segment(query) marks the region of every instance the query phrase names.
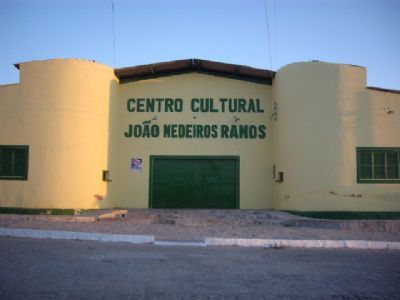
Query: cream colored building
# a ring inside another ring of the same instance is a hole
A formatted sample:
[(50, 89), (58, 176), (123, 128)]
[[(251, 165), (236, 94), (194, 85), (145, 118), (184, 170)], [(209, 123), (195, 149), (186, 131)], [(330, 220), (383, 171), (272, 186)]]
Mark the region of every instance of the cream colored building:
[(315, 62), (289, 64), (276, 72), (235, 65), (194, 59), (183, 60), (114, 70), (107, 66), (90, 61), (71, 59), (58, 59), (17, 64), (20, 74), (20, 83), (0, 86), (0, 206), (34, 208), (206, 208), (275, 209), (313, 211), (400, 211), (400, 91), (367, 87), (366, 69), (358, 66)]

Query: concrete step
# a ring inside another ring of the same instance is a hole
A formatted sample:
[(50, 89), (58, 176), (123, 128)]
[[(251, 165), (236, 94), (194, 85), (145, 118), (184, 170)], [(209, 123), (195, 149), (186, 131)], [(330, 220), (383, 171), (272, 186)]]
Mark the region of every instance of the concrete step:
[(149, 210), (145, 209), (129, 209), (125, 219), (128, 222), (139, 224), (161, 224), (184, 225), (194, 226), (199, 225), (227, 225), (231, 224), (244, 225), (271, 225), (275, 221), (282, 219), (270, 210), (199, 210), (153, 209)]
[(284, 212), (273, 210), (232, 210), (228, 209), (224, 210), (182, 209), (128, 209), (128, 213), (123, 218), (124, 222), (135, 224), (162, 224), (175, 225), (196, 226), (219, 225), (248, 226), (263, 226), (267, 225), (289, 227), (306, 227), (311, 228), (353, 230), (367, 231), (390, 232), (396, 233), (400, 232), (400, 220), (331, 220), (315, 219), (297, 216)]

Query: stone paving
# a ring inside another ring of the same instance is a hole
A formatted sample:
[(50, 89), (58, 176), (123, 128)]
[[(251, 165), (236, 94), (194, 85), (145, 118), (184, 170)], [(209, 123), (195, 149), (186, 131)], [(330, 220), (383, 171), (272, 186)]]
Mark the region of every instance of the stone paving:
[[(146, 210), (113, 211), (109, 210), (94, 212), (76, 217), (50, 216), (0, 215), (0, 228), (21, 228), (106, 233), (121, 234), (154, 235), (156, 240), (180, 240), (193, 241), (202, 240), (207, 237), (273, 239), (338, 240), (400, 241), (399, 221), (379, 221), (384, 226), (346, 226), (349, 222), (329, 221), (317, 220), (299, 217), (284, 212), (261, 210)], [(373, 221), (363, 221), (367, 225)], [(389, 222), (390, 227), (384, 222)], [(386, 228), (390, 230), (381, 230)]]

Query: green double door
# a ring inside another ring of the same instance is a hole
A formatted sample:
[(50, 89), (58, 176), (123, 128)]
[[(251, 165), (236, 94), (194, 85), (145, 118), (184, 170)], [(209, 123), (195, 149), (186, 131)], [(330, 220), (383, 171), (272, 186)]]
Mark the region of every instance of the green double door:
[(189, 156), (150, 156), (150, 208), (239, 208), (239, 158), (230, 156)]

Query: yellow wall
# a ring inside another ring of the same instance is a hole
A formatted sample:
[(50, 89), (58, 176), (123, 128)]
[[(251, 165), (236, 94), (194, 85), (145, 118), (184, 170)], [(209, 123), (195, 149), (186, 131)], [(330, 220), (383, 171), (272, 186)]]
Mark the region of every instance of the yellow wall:
[[(63, 59), (22, 63), (20, 67), (20, 84), (0, 86), (0, 145), (29, 145), (29, 172), (27, 181), (0, 180), (0, 206), (50, 208), (79, 208), (124, 207), (147, 208), (149, 204), (149, 155), (211, 155), (240, 156), (240, 208), (270, 208), (296, 210), (338, 210), (379, 211), (400, 210), (400, 184), (357, 184), (356, 147), (400, 147), (400, 94), (366, 89), (366, 69), (361, 67), (316, 62), (291, 64), (278, 71), (272, 86), (198, 73), (191, 73), (123, 83), (119, 83), (112, 68), (84, 60)], [(123, 136), (130, 124), (141, 124), (148, 120), (162, 128), (164, 124), (242, 125), (267, 125), (266, 139), (227, 139), (165, 138), (161, 136), (157, 138), (136, 138)], [(263, 113), (193, 112), (189, 109), (191, 98), (213, 98), (217, 104), (220, 98), (260, 99)], [(129, 98), (183, 98), (184, 112), (128, 112), (126, 103)], [(143, 158), (143, 171), (134, 173), (130, 169), (131, 158)], [(277, 172), (284, 171), (284, 182), (278, 183), (272, 179), (272, 167), (275, 163)], [(110, 170), (111, 183), (102, 181), (102, 170)], [(95, 195), (103, 196), (105, 200), (97, 200)], [(394, 113), (388, 114), (388, 107)]]
[[(272, 208), (272, 184), (271, 171), (272, 151), (270, 123), (271, 107), (271, 86), (243, 81), (195, 73), (189, 74), (172, 76), (121, 84), (118, 102), (120, 121), (119, 128), (111, 133), (120, 139), (114, 153), (118, 160), (118, 164), (111, 168), (111, 177), (110, 190), (118, 198), (117, 206), (147, 208), (149, 204), (149, 155), (233, 155), (240, 156), (240, 208)], [(165, 124), (217, 124), (238, 125), (242, 124), (267, 125), (267, 135), (265, 139), (218, 139), (156, 138), (125, 138), (124, 134), (130, 124), (140, 124), (144, 121), (154, 119), (151, 124), (157, 124), (161, 127)], [(212, 98), (216, 101), (220, 98), (259, 98), (265, 113), (234, 113), (224, 112), (192, 113), (190, 109), (190, 99), (199, 97)], [(140, 97), (182, 98), (184, 102), (183, 112), (173, 112), (149, 113), (139, 112), (135, 113), (127, 111), (127, 99)], [(130, 168), (130, 158), (143, 158), (143, 171), (139, 173), (131, 173)], [(235, 116), (241, 120), (234, 121)]]
[(102, 206), (101, 202), (95, 199), (94, 194), (107, 195), (106, 183), (102, 182), (102, 170), (107, 168), (109, 128), (109, 107), (111, 87), (115, 81), (113, 69), (96, 63), (80, 60), (50, 60), (25, 63), (20, 64), (20, 83), (16, 85), (0, 87), (0, 145), (29, 145), (29, 172), (27, 181), (0, 180), (0, 192), (1, 206), (22, 207), (77, 208), (92, 208)]
[[(274, 99), (278, 104), (278, 120), (273, 124), (274, 162), (277, 166), (278, 171), (283, 171), (285, 178), (283, 183), (274, 183), (274, 207), (278, 209), (307, 210), (352, 210), (369, 211), (400, 210), (400, 193), (399, 184), (357, 184), (356, 147), (400, 147), (400, 95), (366, 89), (366, 72), (365, 68), (355, 66), (310, 62), (289, 65), (278, 71), (273, 84), (274, 90)], [(384, 107), (389, 107), (396, 112), (388, 115)]]

